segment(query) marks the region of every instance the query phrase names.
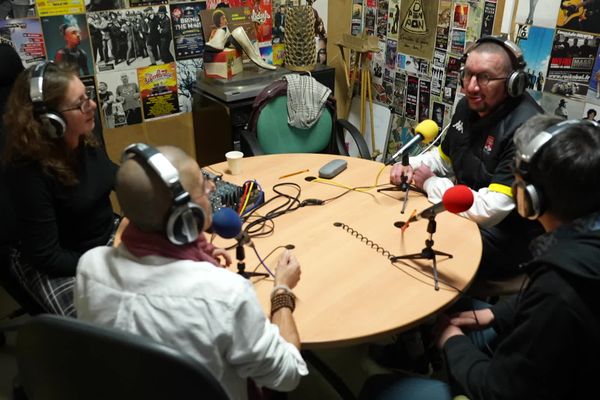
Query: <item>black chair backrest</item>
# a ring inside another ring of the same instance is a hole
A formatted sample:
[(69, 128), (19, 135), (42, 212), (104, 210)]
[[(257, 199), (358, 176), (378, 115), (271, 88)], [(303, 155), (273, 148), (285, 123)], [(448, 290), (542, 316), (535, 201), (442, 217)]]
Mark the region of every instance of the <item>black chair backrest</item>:
[(44, 314), (27, 321), (18, 331), (17, 342), (17, 359), (20, 379), (29, 400), (67, 400), (84, 399), (88, 400), (177, 399), (228, 399), (226, 394), (216, 379), (201, 365), (183, 353), (149, 339), (118, 330), (99, 326), (71, 318)]

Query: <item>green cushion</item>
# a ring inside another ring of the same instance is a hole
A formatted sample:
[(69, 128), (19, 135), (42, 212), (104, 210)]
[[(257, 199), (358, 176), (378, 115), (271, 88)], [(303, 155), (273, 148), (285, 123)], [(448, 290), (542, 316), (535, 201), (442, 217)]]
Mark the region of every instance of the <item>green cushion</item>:
[(257, 123), (257, 135), (258, 141), (265, 154), (286, 153), (298, 153), (319, 152), (325, 149), (331, 140), (333, 123), (331, 115), (328, 109), (324, 109), (320, 119), (309, 129), (301, 129), (290, 126), (287, 122), (287, 96), (279, 96), (267, 104), (260, 113)]

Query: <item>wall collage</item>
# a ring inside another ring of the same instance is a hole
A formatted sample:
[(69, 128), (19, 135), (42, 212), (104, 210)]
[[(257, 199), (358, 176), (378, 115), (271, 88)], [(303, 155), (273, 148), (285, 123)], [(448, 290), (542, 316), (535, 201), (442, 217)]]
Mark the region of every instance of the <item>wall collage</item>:
[[(354, 35), (365, 33), (378, 36), (380, 52), (374, 53), (371, 64), (373, 101), (391, 109), (391, 119), (385, 154), (392, 154), (412, 136), (410, 129), (424, 119), (433, 119), (441, 128), (449, 123), (454, 105), (462, 96), (458, 80), (461, 58), (467, 48), (481, 36), (491, 34), (497, 14), (498, 4), (496, 0), (353, 0), (351, 30)], [(559, 115), (565, 118), (596, 118), (600, 110), (600, 1), (520, 0), (517, 5), (514, 22), (514, 39), (522, 50), (527, 65), (525, 69), (530, 79), (528, 91), (547, 113)]]
[(198, 71), (202, 70), (204, 46), (213, 27), (202, 29), (202, 21), (212, 23), (212, 19), (203, 15), (206, 11), (225, 6), (229, 7), (227, 15), (239, 15), (255, 27), (253, 38), (257, 40), (261, 54), (268, 62), (281, 64), (283, 51), (280, 38), (272, 35), (274, 14), (272, 0), (212, 0), (185, 2), (157, 0), (4, 0), (13, 10), (4, 10), (5, 15), (0, 15), (0, 37), (10, 41), (15, 46), (26, 68), (45, 59), (72, 64), (79, 72), (80, 78), (99, 103), (104, 127), (113, 128), (140, 123), (144, 121), (191, 111), (192, 97)]

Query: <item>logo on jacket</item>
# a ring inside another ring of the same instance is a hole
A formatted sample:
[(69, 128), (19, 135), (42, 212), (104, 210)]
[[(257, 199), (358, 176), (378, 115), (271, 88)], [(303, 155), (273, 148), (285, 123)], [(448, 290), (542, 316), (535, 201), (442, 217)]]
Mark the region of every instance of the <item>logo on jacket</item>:
[(454, 128), (461, 133), (463, 133), (463, 122), (459, 120), (453, 125), (453, 129)]
[(485, 143), (483, 149), (486, 153), (490, 154), (492, 150), (494, 145), (495, 139), (495, 137), (490, 135), (488, 135)]

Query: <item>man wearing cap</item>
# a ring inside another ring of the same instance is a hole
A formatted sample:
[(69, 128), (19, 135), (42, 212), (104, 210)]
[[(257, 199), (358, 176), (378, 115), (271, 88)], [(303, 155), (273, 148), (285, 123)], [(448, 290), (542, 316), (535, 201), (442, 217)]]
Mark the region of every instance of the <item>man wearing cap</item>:
[(166, 7), (164, 5), (160, 5), (158, 11), (158, 29), (160, 36), (159, 43), (159, 47), (160, 57), (163, 63), (169, 63), (175, 61), (170, 51), (170, 45), (172, 37), (171, 30), (171, 26), (170, 21), (167, 15)]
[(146, 46), (147, 51), (150, 58), (151, 64), (149, 65), (156, 65), (156, 61), (160, 56), (158, 46), (160, 39), (160, 34), (158, 28), (158, 19), (155, 15), (152, 7), (147, 7), (143, 10), (144, 12), (144, 17), (142, 21), (142, 30)]

